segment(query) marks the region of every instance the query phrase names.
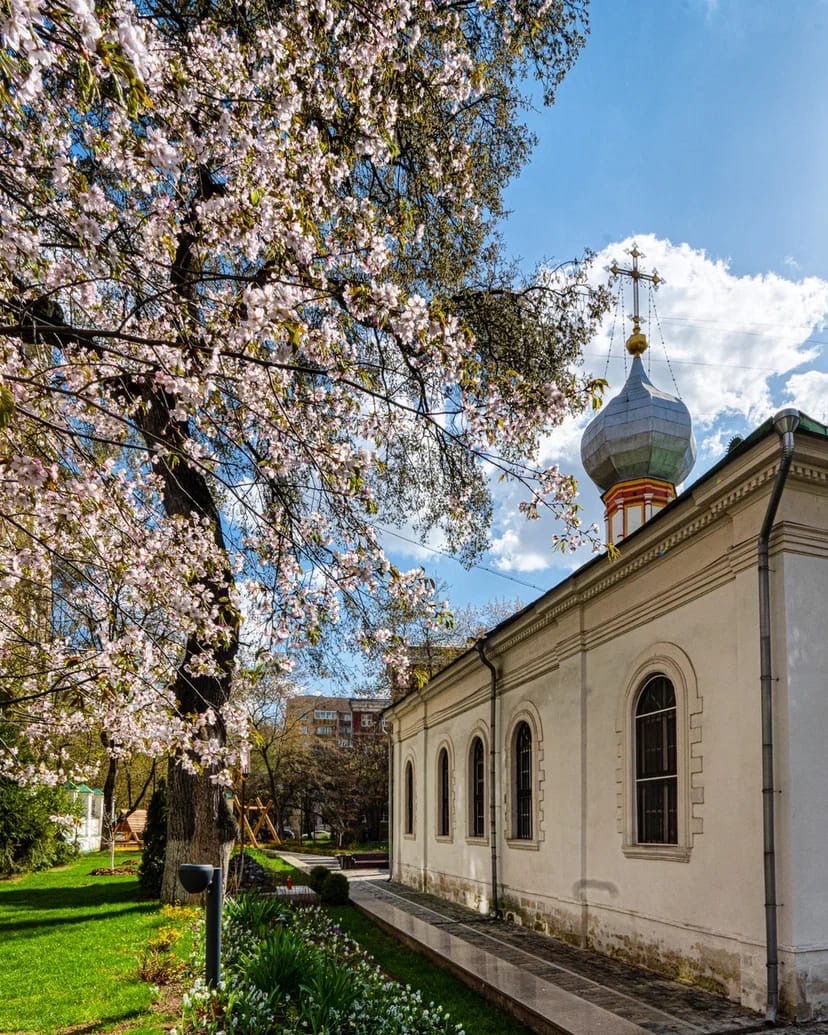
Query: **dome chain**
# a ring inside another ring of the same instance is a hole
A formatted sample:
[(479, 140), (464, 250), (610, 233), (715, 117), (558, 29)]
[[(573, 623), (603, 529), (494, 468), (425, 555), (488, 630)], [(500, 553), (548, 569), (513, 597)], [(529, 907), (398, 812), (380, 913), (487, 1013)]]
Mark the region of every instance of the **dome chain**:
[(680, 390), (676, 380), (667, 349), (662, 327), (657, 309), (653, 300), (652, 306), (655, 317), (661, 342), (669, 372), (678, 398), (682, 398)]
[[(647, 326), (647, 336), (648, 340), (652, 340), (652, 327), (653, 297), (652, 285), (648, 285), (648, 303)], [(649, 377), (652, 372), (652, 349), (648, 350), (647, 365), (647, 371)]]
[(620, 289), (616, 296), (609, 338), (609, 343), (603, 376), (604, 380), (608, 380), (609, 365), (613, 349), (615, 330), (617, 321), (619, 305), (621, 302), (621, 293)]

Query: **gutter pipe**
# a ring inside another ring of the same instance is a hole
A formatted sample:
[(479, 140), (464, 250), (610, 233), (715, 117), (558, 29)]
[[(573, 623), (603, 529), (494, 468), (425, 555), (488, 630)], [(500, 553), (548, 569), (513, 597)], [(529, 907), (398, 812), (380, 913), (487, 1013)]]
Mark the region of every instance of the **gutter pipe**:
[(489, 670), (490, 674), (490, 756), (489, 779), (489, 806), (491, 869), (491, 882), (490, 915), (496, 918), (500, 917), (498, 898), (497, 835), (497, 819), (495, 786), (496, 774), (496, 710), (497, 676), (496, 669), (485, 653), (485, 642), (480, 638), (475, 645), (482, 662)]
[(761, 714), (762, 732), (763, 855), (764, 865), (767, 989), (766, 1024), (776, 1025), (779, 1000), (778, 975), (777, 904), (775, 855), (774, 800), (773, 723), (770, 578), (769, 557), (769, 542), (774, 520), (791, 464), (794, 446), (794, 433), (800, 422), (799, 412), (793, 408), (778, 412), (773, 421), (774, 427), (781, 439), (781, 460), (758, 540)]
[(395, 814), (394, 807), (394, 749), (393, 726), (388, 732), (388, 801), (387, 805), (388, 813), (388, 822), (387, 826), (389, 855), (389, 871), (388, 882), (393, 881), (395, 844), (394, 831)]

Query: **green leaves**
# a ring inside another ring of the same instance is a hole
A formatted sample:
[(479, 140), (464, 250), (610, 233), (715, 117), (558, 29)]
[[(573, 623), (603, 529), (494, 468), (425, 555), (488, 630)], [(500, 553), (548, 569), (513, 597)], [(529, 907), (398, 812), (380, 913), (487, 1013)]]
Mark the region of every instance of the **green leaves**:
[(0, 384), (0, 429), (4, 429), (10, 425), (15, 408), (14, 398), (8, 387), (4, 384)]

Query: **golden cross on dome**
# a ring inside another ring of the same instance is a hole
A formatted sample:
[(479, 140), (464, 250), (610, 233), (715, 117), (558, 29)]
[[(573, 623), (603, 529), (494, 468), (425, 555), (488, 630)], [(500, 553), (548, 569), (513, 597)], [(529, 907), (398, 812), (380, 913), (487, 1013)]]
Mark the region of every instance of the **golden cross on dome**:
[(639, 269), (638, 259), (644, 257), (635, 243), (628, 253), (633, 260), (630, 268), (620, 267), (615, 260), (609, 268), (609, 272), (616, 276), (626, 276), (631, 278), (633, 283), (633, 319), (634, 327), (633, 332), (626, 344), (628, 351), (634, 355), (639, 355), (647, 349), (647, 338), (641, 333), (640, 326), (639, 297), (639, 281), (650, 281), (656, 288), (663, 280), (654, 269), (652, 273), (646, 273)]

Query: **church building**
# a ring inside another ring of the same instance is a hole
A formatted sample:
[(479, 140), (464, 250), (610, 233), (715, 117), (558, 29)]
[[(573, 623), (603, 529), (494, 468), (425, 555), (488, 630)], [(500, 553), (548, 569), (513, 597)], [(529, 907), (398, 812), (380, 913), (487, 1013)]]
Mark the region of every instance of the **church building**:
[[(828, 428), (791, 409), (766, 421), (678, 496), (696, 458), (690, 416), (684, 403), (650, 383), (640, 357), (647, 347), (636, 304), (627, 383), (587, 427), (582, 443), (583, 466), (602, 492), (610, 549), (492, 630), (427, 682), (401, 697), (384, 713), (392, 734), (392, 876), (395, 880), (727, 996), (768, 1016), (828, 1016), (828, 616)], [(643, 278), (633, 254), (632, 284)]]

